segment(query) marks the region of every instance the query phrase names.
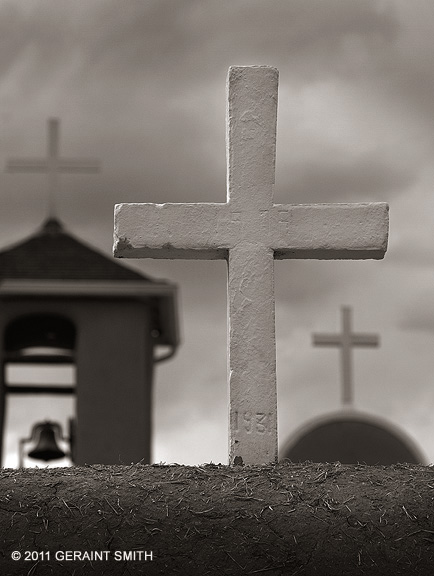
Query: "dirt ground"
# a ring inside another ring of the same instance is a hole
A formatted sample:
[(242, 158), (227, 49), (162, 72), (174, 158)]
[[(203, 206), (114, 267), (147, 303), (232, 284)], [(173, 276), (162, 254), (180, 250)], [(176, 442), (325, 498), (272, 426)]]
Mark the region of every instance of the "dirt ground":
[(329, 464), (284, 464), (257, 467), (210, 465), (191, 467), (173, 465), (95, 466), (55, 469), (0, 470), (0, 573), (5, 576), (75, 575), (124, 575), (135, 574), (158, 575), (325, 575), (434, 575), (434, 468), (409, 465), (376, 467)]

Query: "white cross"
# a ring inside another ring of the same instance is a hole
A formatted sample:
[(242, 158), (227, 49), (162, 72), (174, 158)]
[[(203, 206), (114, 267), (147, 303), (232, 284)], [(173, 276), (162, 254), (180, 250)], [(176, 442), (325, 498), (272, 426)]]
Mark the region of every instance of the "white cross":
[(274, 282), (274, 258), (351, 258), (382, 258), (386, 250), (388, 231), (388, 207), (385, 203), (320, 205), (273, 205), (278, 83), (278, 72), (275, 68), (255, 66), (251, 67), (230, 67), (228, 77), (227, 124), (227, 203), (170, 204), (120, 204), (115, 207), (114, 255), (118, 257), (145, 258), (226, 259), (228, 263), (228, 350), (229, 412), (229, 463), (262, 464), (277, 461), (277, 415)]
[(55, 217), (55, 194), (59, 191), (58, 173), (94, 173), (99, 171), (100, 165), (98, 161), (93, 159), (67, 159), (59, 157), (59, 120), (51, 117), (48, 121), (48, 144), (47, 157), (41, 159), (37, 158), (23, 159), (10, 159), (6, 165), (7, 172), (36, 173), (48, 173), (48, 208), (50, 217)]
[(342, 332), (339, 334), (313, 334), (313, 344), (319, 346), (325, 346), (340, 347), (341, 351), (342, 397), (342, 403), (345, 405), (351, 405), (353, 401), (352, 366), (352, 347), (358, 346), (361, 347), (377, 347), (379, 344), (379, 336), (375, 334), (352, 333), (352, 308), (343, 306), (341, 310), (342, 312)]

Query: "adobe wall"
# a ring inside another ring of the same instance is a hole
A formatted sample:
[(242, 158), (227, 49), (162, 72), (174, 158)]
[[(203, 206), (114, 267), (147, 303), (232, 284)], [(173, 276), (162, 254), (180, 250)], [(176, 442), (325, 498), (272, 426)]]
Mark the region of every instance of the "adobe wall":
[[(431, 575), (434, 564), (434, 470), (430, 467), (403, 465), (380, 467), (306, 463), (247, 467), (214, 465), (191, 467), (172, 465), (95, 466), (45, 470), (0, 470), (0, 572), (8, 575), (85, 574), (210, 575), (236, 574), (305, 575)], [(20, 560), (12, 560), (14, 550), (22, 555)]]

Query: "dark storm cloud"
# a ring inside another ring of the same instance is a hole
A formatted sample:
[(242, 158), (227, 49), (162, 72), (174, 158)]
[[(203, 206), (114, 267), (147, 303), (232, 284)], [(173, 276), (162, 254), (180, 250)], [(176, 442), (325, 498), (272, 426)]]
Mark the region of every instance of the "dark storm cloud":
[(402, 322), (399, 327), (400, 328), (407, 331), (424, 332), (434, 334), (434, 309), (430, 315), (423, 313), (416, 315), (408, 315)]
[(416, 293), (419, 292), (418, 297), (412, 297), (410, 301), (403, 306), (398, 323), (398, 328), (407, 331), (426, 332), (434, 335), (434, 309), (432, 295), (432, 290), (421, 294), (419, 289)]
[[(373, 85), (394, 52), (400, 26), (396, 13), (376, 0), (354, 3), (343, 0), (311, 0), (276, 0), (265, 5), (263, 0), (216, 1), (212, 0), (133, 0), (123, 3), (113, 0), (74, 2), (43, 0), (33, 3), (18, 1), (0, 4), (0, 100), (2, 83), (10, 83), (9, 98), (1, 100), (3, 113), (16, 111), (9, 121), (10, 137), (5, 130), (5, 150), (20, 137), (30, 139), (22, 110), (30, 116), (41, 101), (52, 99), (53, 105), (39, 105), (39, 109), (58, 107), (62, 116), (62, 150), (67, 145), (100, 157), (103, 163), (103, 173), (92, 181), (86, 214), (80, 213), (80, 197), (72, 208), (82, 221), (111, 222), (112, 205), (118, 201), (225, 201), (224, 84), (228, 65), (264, 63), (279, 66), (281, 73), (281, 86), (290, 85), (292, 89), (329, 78), (345, 83), (362, 78)], [(303, 161), (291, 160), (285, 172), (281, 173), (277, 191), (285, 202), (309, 202), (387, 200), (390, 194), (401, 190), (414, 179), (411, 169), (391, 164), (380, 156), (327, 156), (319, 150)], [(38, 123), (40, 150), (44, 149), (44, 118)], [(280, 124), (279, 133), (292, 129)], [(68, 181), (62, 180), (63, 189), (68, 192)]]
[[(43, 0), (37, 2), (17, 1), (0, 3), (0, 100), (2, 84), (10, 84), (7, 98), (1, 100), (3, 114), (10, 114), (9, 131), (4, 131), (4, 154), (39, 155), (45, 151), (45, 118), (54, 113), (62, 115), (62, 151), (97, 156), (102, 160), (103, 170), (100, 176), (80, 180), (62, 178), (64, 209), (73, 225), (103, 227), (110, 248), (113, 203), (128, 201), (225, 201), (225, 78), (229, 64), (269, 64), (279, 66), (282, 86), (296, 87), (338, 77), (345, 83), (361, 75), (378, 74), (378, 68), (394, 48), (400, 27), (393, 9), (381, 9), (378, 0), (351, 3), (346, 0), (275, 0), (265, 4), (263, 0), (216, 1), (212, 0), (98, 0), (74, 2)], [(384, 200), (389, 191), (402, 188), (412, 177), (380, 158), (327, 157), (318, 150), (304, 162), (291, 161), (278, 186), (284, 202), (310, 202)], [(29, 180), (16, 177), (15, 189), (27, 189)], [(29, 207), (42, 197), (31, 189)], [(32, 134), (27, 121), (38, 114)], [(21, 139), (28, 142), (13, 149), (11, 145)], [(290, 126), (279, 125), (279, 132), (291, 130)], [(30, 136), (35, 144), (29, 147)]]
[[(91, 114), (95, 123), (106, 121), (106, 139), (110, 139), (110, 131), (135, 132), (143, 120), (136, 115), (142, 106), (147, 139), (154, 148), (165, 134), (164, 117), (182, 116), (186, 111), (170, 109), (171, 99), (187, 99), (193, 94), (202, 94), (203, 100), (218, 92), (220, 107), (224, 109), (224, 78), (230, 64), (271, 64), (281, 68), (281, 82), (299, 83), (339, 75), (350, 77), (360, 75), (360, 65), (354, 65), (362, 52), (371, 66), (393, 42), (399, 26), (392, 11), (380, 10), (376, 0), (354, 3), (343, 0), (286, 1), (278, 0), (268, 3), (265, 10), (263, 0), (220, 2), (211, 0), (130, 0), (123, 4), (113, 0), (94, 0), (90, 2), (74, 2), (43, 0), (33, 3), (18, 0), (0, 5), (0, 32), (1, 44), (0, 69), (3, 82), (15, 82), (15, 90), (9, 104), (35, 102), (48, 85), (58, 94), (57, 101), (67, 103), (82, 114)], [(174, 140), (182, 139), (181, 132), (194, 140), (180, 120), (178, 125), (167, 122)], [(212, 100), (208, 105), (210, 115), (214, 113)], [(203, 133), (199, 127), (196, 135), (203, 140)], [(200, 110), (196, 114), (196, 122), (201, 123)]]
[(369, 153), (355, 159), (336, 155), (328, 160), (318, 157), (307, 162), (290, 165), (285, 174), (280, 176), (288, 191), (288, 195), (293, 203), (353, 202), (386, 201), (405, 189), (416, 180), (416, 175), (413, 171), (395, 164), (388, 163), (383, 157)]
[[(346, 57), (345, 40), (354, 36), (362, 40), (360, 47), (371, 53), (380, 50), (395, 37), (397, 23), (392, 11), (380, 11), (375, 0), (356, 3), (339, 0), (325, 2), (317, 0), (311, 2), (279, 0), (268, 3), (265, 10), (263, 0), (221, 2), (197, 0), (130, 0), (124, 3), (112, 0), (72, 3), (61, 0), (54, 2), (50, 0), (35, 3), (7, 2), (0, 7), (2, 50), (0, 66), (3, 73), (24, 57), (28, 57), (41, 83), (74, 55), (78, 59), (76, 64), (89, 78), (115, 73), (118, 79), (135, 74), (151, 74), (151, 81), (202, 81), (216, 75), (212, 60), (219, 68), (229, 58), (248, 59), (248, 63), (269, 58), (271, 64), (284, 65), (298, 60), (297, 71), (303, 75), (335, 73), (337, 69), (348, 72), (342, 62)], [(171, 71), (172, 77), (165, 76)]]
[[(432, 3), (419, 0), (411, 3), (401, 1), (396, 3), (400, 20), (398, 40), (393, 46), (393, 50), (385, 53), (381, 61), (381, 73), (376, 80), (378, 90), (401, 102), (401, 108), (396, 110), (398, 124), (402, 115), (408, 115), (423, 121), (432, 116), (434, 112), (434, 74), (432, 54), (434, 46), (432, 33), (434, 13)], [(432, 129), (431, 145), (434, 139), (434, 133)], [(410, 133), (409, 137), (413, 139), (414, 135)]]

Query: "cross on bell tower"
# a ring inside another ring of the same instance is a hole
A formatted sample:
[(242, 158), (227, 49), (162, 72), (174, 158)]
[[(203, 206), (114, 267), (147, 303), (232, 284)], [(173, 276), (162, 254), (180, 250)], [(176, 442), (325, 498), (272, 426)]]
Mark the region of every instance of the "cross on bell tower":
[[(166, 282), (159, 282), (128, 268), (69, 234), (56, 215), (55, 196), (59, 190), (60, 173), (93, 173), (98, 171), (99, 163), (94, 160), (62, 158), (59, 149), (59, 119), (51, 118), (48, 122), (48, 150), (45, 158), (13, 159), (6, 164), (9, 172), (42, 173), (48, 176), (49, 217), (35, 233), (21, 242), (0, 250), (0, 465), (4, 464), (2, 448), (6, 457), (14, 455), (18, 446), (17, 433), (21, 436), (19, 453), (25, 466), (27, 457), (60, 455), (53, 445), (55, 439), (60, 439), (60, 430), (53, 422), (54, 412), (61, 412), (62, 426), (65, 431), (65, 407), (56, 410), (54, 399), (72, 397), (73, 406), (67, 409), (72, 423), (68, 432), (73, 462), (78, 465), (97, 463), (112, 464), (151, 461), (151, 397), (154, 363), (169, 359), (175, 352), (178, 342), (175, 286)], [(35, 423), (29, 441), (37, 444), (36, 450), (26, 451), (22, 445), (27, 444), (28, 428), (23, 430), (19, 418), (13, 418), (12, 406), (17, 406), (18, 414), (24, 404), (13, 399), (24, 398), (31, 402), (36, 393), (40, 395), (29, 414)], [(67, 375), (63, 374), (58, 381), (61, 369), (66, 368)]]
[(59, 190), (59, 179), (58, 177), (60, 173), (94, 173), (99, 172), (100, 164), (98, 160), (92, 159), (75, 158), (69, 159), (60, 157), (59, 144), (59, 132), (60, 120), (57, 118), (48, 118), (48, 137), (47, 158), (10, 159), (6, 165), (7, 172), (34, 173), (46, 173), (48, 177), (48, 214), (49, 218), (56, 218), (55, 199), (55, 195)]

